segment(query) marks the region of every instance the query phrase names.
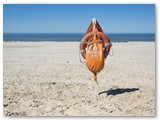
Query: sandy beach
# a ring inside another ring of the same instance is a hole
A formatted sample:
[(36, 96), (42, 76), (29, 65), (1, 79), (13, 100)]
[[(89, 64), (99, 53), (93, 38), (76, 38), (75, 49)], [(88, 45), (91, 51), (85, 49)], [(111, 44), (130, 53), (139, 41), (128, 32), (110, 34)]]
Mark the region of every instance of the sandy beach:
[(3, 112), (4, 116), (156, 116), (155, 97), (156, 97), (155, 84), (156, 84), (155, 77), (155, 42), (121, 42), (113, 43), (113, 56), (108, 56), (105, 62), (105, 67), (98, 75), (98, 80), (99, 84), (98, 89), (100, 94), (96, 96), (95, 89), (95, 84), (92, 73), (87, 68), (85, 64), (79, 61), (79, 42), (4, 42), (3, 47)]

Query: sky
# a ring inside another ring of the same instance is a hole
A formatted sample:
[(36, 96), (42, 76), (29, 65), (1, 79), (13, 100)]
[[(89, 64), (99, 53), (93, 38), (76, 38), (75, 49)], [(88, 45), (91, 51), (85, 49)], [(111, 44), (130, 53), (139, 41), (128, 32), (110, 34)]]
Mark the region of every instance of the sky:
[(84, 33), (87, 29), (89, 25), (92, 20), (92, 18), (96, 18), (103, 30), (107, 33), (155, 33), (155, 4), (3, 4), (3, 32), (6, 33)]

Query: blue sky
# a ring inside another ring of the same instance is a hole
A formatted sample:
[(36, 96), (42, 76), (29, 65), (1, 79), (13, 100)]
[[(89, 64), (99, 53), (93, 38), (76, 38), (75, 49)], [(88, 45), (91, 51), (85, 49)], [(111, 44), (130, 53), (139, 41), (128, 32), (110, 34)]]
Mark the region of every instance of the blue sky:
[(108, 33), (155, 33), (155, 4), (60, 4), (62, 5), (54, 4), (3, 4), (3, 32), (6, 33), (62, 33), (68, 33), (72, 32), (80, 33), (84, 33), (88, 27), (92, 19), (92, 18), (96, 18), (100, 24), (103, 30)]

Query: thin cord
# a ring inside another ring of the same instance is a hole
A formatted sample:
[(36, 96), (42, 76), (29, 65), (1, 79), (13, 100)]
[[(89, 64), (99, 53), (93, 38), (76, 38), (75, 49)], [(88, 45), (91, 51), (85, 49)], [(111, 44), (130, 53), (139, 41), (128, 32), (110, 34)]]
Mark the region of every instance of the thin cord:
[(111, 56), (113, 56), (113, 51), (112, 44), (111, 45), (111, 49), (112, 53), (111, 51), (112, 54), (108, 54)]
[(85, 61), (82, 61), (80, 55), (80, 44), (79, 46), (79, 59), (81, 63), (85, 63)]

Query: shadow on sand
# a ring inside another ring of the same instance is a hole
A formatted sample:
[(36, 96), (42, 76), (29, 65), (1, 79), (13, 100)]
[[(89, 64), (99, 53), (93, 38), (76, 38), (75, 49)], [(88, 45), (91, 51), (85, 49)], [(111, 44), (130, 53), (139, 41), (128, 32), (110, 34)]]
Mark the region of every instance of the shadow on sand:
[(133, 92), (139, 90), (139, 88), (124, 88), (126, 89), (120, 88), (116, 88), (118, 89), (112, 89), (105, 91), (99, 93), (98, 95), (100, 95), (106, 93), (108, 95), (115, 95), (122, 94), (127, 92), (130, 93), (128, 92)]

